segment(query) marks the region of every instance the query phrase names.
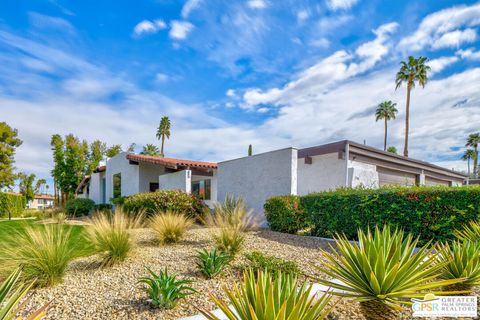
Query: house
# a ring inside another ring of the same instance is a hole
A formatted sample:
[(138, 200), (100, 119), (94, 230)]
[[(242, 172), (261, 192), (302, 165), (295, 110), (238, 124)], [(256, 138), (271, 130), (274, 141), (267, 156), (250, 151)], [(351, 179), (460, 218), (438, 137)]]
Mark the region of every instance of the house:
[(39, 194), (35, 195), (33, 200), (30, 200), (27, 204), (27, 208), (32, 209), (41, 209), (52, 208), (54, 205), (54, 196), (47, 194)]
[(386, 185), (435, 185), (460, 186), (466, 177), (464, 174), (437, 166), (430, 163), (401, 156), (351, 141), (344, 140), (328, 144), (301, 149), (291, 147), (216, 163), (122, 153), (108, 160), (105, 166), (98, 167), (91, 176), (85, 178), (77, 190), (78, 196), (87, 197), (98, 203), (107, 203), (112, 198), (163, 189), (176, 189), (196, 194), (211, 206), (214, 201), (223, 201), (227, 194), (243, 197), (251, 208), (261, 212), (266, 199), (276, 195), (304, 195), (312, 192), (336, 189), (342, 187), (357, 187), (376, 188)]

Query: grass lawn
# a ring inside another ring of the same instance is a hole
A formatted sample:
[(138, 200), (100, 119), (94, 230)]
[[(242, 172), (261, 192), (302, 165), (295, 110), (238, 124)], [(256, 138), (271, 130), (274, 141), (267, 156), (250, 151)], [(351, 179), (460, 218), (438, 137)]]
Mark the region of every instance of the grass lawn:
[[(45, 226), (40, 224), (36, 224), (34, 219), (23, 219), (25, 220), (0, 221), (0, 242), (2, 242), (11, 234), (21, 230), (28, 226), (32, 226), (35, 228), (42, 228)], [(85, 227), (80, 225), (70, 225), (64, 224), (63, 228), (71, 228), (70, 239), (71, 243), (75, 245), (76, 249), (81, 256), (87, 256), (92, 253), (83, 237), (85, 231)]]

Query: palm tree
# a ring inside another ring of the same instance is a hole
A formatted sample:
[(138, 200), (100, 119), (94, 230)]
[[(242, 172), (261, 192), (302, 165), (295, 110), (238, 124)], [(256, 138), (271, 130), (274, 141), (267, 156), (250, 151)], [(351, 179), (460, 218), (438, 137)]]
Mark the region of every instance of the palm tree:
[(153, 156), (157, 156), (161, 155), (160, 151), (157, 146), (156, 146), (152, 144), (148, 144), (144, 146), (142, 152), (141, 150), (140, 154), (145, 155)]
[(396, 118), (396, 114), (398, 111), (396, 108), (396, 104), (389, 100), (390, 101), (385, 101), (379, 104), (376, 110), (375, 117), (376, 115), (376, 121), (384, 119), (384, 151), (388, 150), (387, 149), (387, 123), (388, 121)]
[(470, 167), (470, 160), (475, 158), (475, 153), (473, 149), (467, 149), (462, 156), (462, 160), (467, 161), (467, 167), (468, 177), (470, 177), (470, 172), (471, 174)]
[(427, 73), (431, 68), (425, 63), (429, 60), (425, 57), (414, 58), (413, 56), (408, 56), (408, 62), (402, 61), (400, 70), (396, 73), (396, 90), (405, 82), (407, 85), (406, 110), (405, 121), (405, 135), (404, 156), (408, 158), (408, 144), (409, 122), (409, 116), (410, 94), (411, 90), (415, 87), (416, 82), (424, 88), (428, 80)]
[(480, 143), (480, 133), (473, 133), (468, 136), (466, 146), (468, 147), (472, 147), (474, 152), (474, 153), (472, 158), (474, 162), (473, 165), (473, 174), (475, 178), (478, 178), (478, 146)]
[(170, 137), (170, 132), (171, 124), (169, 119), (167, 116), (163, 116), (165, 117), (162, 117), (158, 127), (156, 135), (157, 139), (161, 140), (161, 148), (160, 155), (164, 157), (164, 144), (165, 138), (169, 139)]

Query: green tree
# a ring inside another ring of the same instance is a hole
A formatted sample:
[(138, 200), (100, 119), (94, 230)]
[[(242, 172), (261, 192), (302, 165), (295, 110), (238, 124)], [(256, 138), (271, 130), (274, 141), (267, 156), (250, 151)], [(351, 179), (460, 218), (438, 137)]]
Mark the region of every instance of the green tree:
[(252, 156), (253, 154), (253, 149), (251, 143), (248, 148), (248, 156)]
[(91, 174), (93, 171), (99, 164), (104, 158), (107, 148), (105, 143), (99, 140), (95, 140), (90, 144), (90, 148), (89, 161), (87, 175)]
[(28, 202), (34, 199), (35, 195), (35, 190), (34, 183), (36, 176), (35, 174), (27, 174), (22, 172), (17, 175), (17, 176), (19, 180), (19, 189), (20, 193), (24, 196), (27, 202)]
[(468, 136), (466, 146), (468, 147), (472, 147), (474, 152), (474, 154), (472, 158), (474, 162), (473, 163), (473, 174), (475, 178), (478, 178), (478, 146), (480, 143), (480, 133), (473, 133)]
[(64, 189), (61, 191), (66, 195), (66, 199), (73, 195), (78, 185), (81, 181), (85, 175), (86, 171), (88, 167), (88, 143), (85, 141), (80, 142), (78, 138), (71, 134), (70, 134), (65, 137), (65, 156)]
[(145, 155), (153, 156), (157, 156), (161, 155), (160, 151), (157, 146), (156, 146), (152, 144), (148, 144), (144, 146), (143, 145), (143, 149), (140, 153), (140, 154)]
[(6, 187), (10, 187), (14, 185), (15, 177), (13, 163), (14, 165), (14, 157), (17, 146), (18, 147), (22, 144), (22, 140), (18, 138), (18, 131), (12, 128), (5, 122), (0, 122), (0, 189)]
[(476, 155), (475, 156), (475, 151), (472, 149), (467, 149), (462, 156), (462, 160), (467, 161), (467, 169), (468, 175), (470, 178), (471, 174), (470, 165), (470, 160), (474, 159)]
[(400, 70), (396, 73), (396, 90), (403, 84), (401, 83), (406, 83), (407, 87), (406, 105), (405, 124), (405, 135), (404, 156), (408, 158), (408, 145), (409, 123), (410, 93), (417, 83), (424, 88), (428, 80), (427, 74), (430, 69), (430, 67), (425, 63), (429, 60), (425, 57), (414, 58), (413, 56), (408, 56), (408, 62), (402, 61)]
[(44, 185), (48, 191), (48, 185), (45, 184), (47, 183), (45, 179), (38, 179), (35, 184), (35, 194), (41, 194), (44, 192), (42, 191)]
[(113, 145), (109, 148), (106, 151), (106, 156), (109, 158), (111, 158), (121, 153), (122, 152), (122, 148), (120, 144), (116, 144), (114, 145)]
[(398, 111), (396, 108), (396, 104), (389, 100), (390, 101), (384, 101), (378, 105), (378, 106), (375, 113), (376, 121), (383, 120), (384, 120), (384, 151), (388, 150), (387, 149), (387, 123), (388, 121), (396, 118), (396, 115)]
[(64, 154), (65, 143), (62, 137), (58, 134), (53, 134), (51, 140), (51, 145), (53, 154), (53, 158), (54, 166), (51, 172), (54, 182), (54, 197), (57, 204), (60, 204), (60, 196), (59, 198), (60, 190), (65, 190), (65, 181), (64, 177), (65, 169), (65, 152)]
[(156, 135), (157, 139), (161, 140), (161, 148), (160, 152), (161, 156), (164, 156), (164, 144), (165, 138), (169, 139), (170, 137), (171, 122), (167, 116), (163, 116), (165, 117), (162, 117), (158, 127)]
[(391, 146), (387, 148), (387, 152), (394, 153), (392, 154), (397, 154), (397, 148), (395, 146)]
[(131, 153), (135, 153), (136, 143), (131, 143), (127, 150), (126, 151), (126, 152)]

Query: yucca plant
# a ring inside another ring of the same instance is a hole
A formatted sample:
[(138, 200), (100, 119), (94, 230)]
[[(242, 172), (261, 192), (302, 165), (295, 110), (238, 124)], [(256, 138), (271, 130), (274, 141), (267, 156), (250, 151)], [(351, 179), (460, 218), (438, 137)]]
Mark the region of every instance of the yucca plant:
[(211, 279), (221, 273), (225, 267), (229, 264), (233, 257), (225, 253), (217, 251), (217, 249), (213, 249), (212, 251), (208, 251), (205, 249), (197, 252), (197, 259), (196, 263), (198, 267), (202, 273), (207, 279)]
[(61, 282), (68, 266), (69, 262), (81, 254), (74, 242), (70, 241), (71, 229), (60, 225), (37, 225), (36, 227), (28, 226), (22, 230), (18, 230), (8, 234), (6, 238), (0, 244), (0, 269), (10, 272), (15, 269), (20, 267), (23, 269), (22, 278), (28, 281), (35, 280), (36, 285), (41, 286), (50, 286)]
[(169, 274), (167, 268), (159, 274), (154, 273), (151, 269), (147, 268), (146, 269), (150, 276), (140, 278), (138, 282), (146, 285), (145, 290), (155, 307), (162, 307), (168, 309), (175, 307), (179, 299), (180, 300), (197, 291), (189, 286), (194, 282), (191, 280), (178, 280), (176, 274)]
[(110, 266), (123, 261), (133, 249), (134, 243), (130, 230), (141, 226), (143, 215), (140, 214), (135, 217), (130, 217), (125, 214), (121, 208), (117, 208), (114, 214), (112, 215), (105, 213), (99, 213), (90, 220), (91, 225), (87, 229), (87, 236), (95, 251), (102, 256), (102, 266)]
[(369, 229), (366, 233), (361, 230), (358, 231), (359, 243), (352, 243), (343, 235), (336, 235), (336, 251), (332, 246), (332, 253), (323, 251), (323, 255), (327, 261), (325, 265), (318, 269), (326, 274), (341, 281), (341, 283), (320, 279), (316, 280), (323, 284), (339, 290), (332, 293), (346, 297), (353, 298), (360, 303), (365, 317), (369, 319), (396, 319), (401, 308), (402, 304), (410, 304), (410, 298), (421, 298), (425, 295), (424, 291), (454, 284), (463, 281), (458, 279), (444, 280), (436, 280), (441, 274), (444, 263), (439, 263), (436, 257), (429, 248), (430, 242), (417, 250), (418, 238), (414, 240), (411, 234), (406, 236), (402, 230), (392, 230), (386, 225), (382, 230), (377, 226), (373, 235)]
[(183, 237), (188, 228), (192, 225), (192, 220), (182, 214), (170, 212), (166, 212), (164, 213), (159, 213), (154, 216), (150, 219), (150, 226), (154, 231), (158, 239), (161, 243), (166, 244), (174, 243), (180, 241)]
[[(327, 306), (332, 296), (327, 294), (317, 297), (311, 294), (312, 286), (304, 283), (300, 286), (295, 275), (278, 273), (272, 278), (268, 271), (260, 271), (256, 274), (251, 270), (244, 272), (244, 279), (241, 285), (235, 284), (233, 290), (224, 289), (228, 299), (228, 303), (213, 296), (211, 296), (214, 302), (221, 310), (229, 320), (285, 320), (289, 319), (294, 320), (303, 320), (324, 319), (328, 314), (330, 310)], [(205, 317), (210, 320), (220, 320), (215, 315), (208, 311), (200, 310)], [(232, 311), (228, 304), (234, 306)]]
[(467, 240), (473, 242), (480, 242), (480, 223), (476, 221), (470, 221), (468, 225), (464, 225), (462, 229), (456, 230), (454, 232), (455, 236), (460, 240)]
[(472, 291), (472, 287), (480, 284), (480, 244), (469, 241), (453, 241), (451, 244), (447, 243), (437, 245), (435, 250), (437, 253), (438, 260), (442, 263), (443, 267), (441, 270), (440, 278), (445, 279), (466, 279), (462, 282), (451, 286), (451, 290), (464, 290), (470, 292)]
[(3, 282), (0, 286), (0, 320), (22, 319), (27, 320), (38, 320), (43, 318), (46, 314), (48, 307), (48, 303), (27, 317), (25, 318), (17, 318), (16, 315), (20, 310), (19, 309), (21, 305), (20, 303), (32, 287), (35, 282), (23, 283), (20, 282), (22, 272), (20, 268), (13, 271)]
[(245, 236), (243, 232), (237, 228), (233, 227), (225, 226), (214, 231), (212, 237), (215, 243), (218, 250), (231, 256), (235, 256), (239, 252), (240, 252), (243, 246), (245, 240)]

